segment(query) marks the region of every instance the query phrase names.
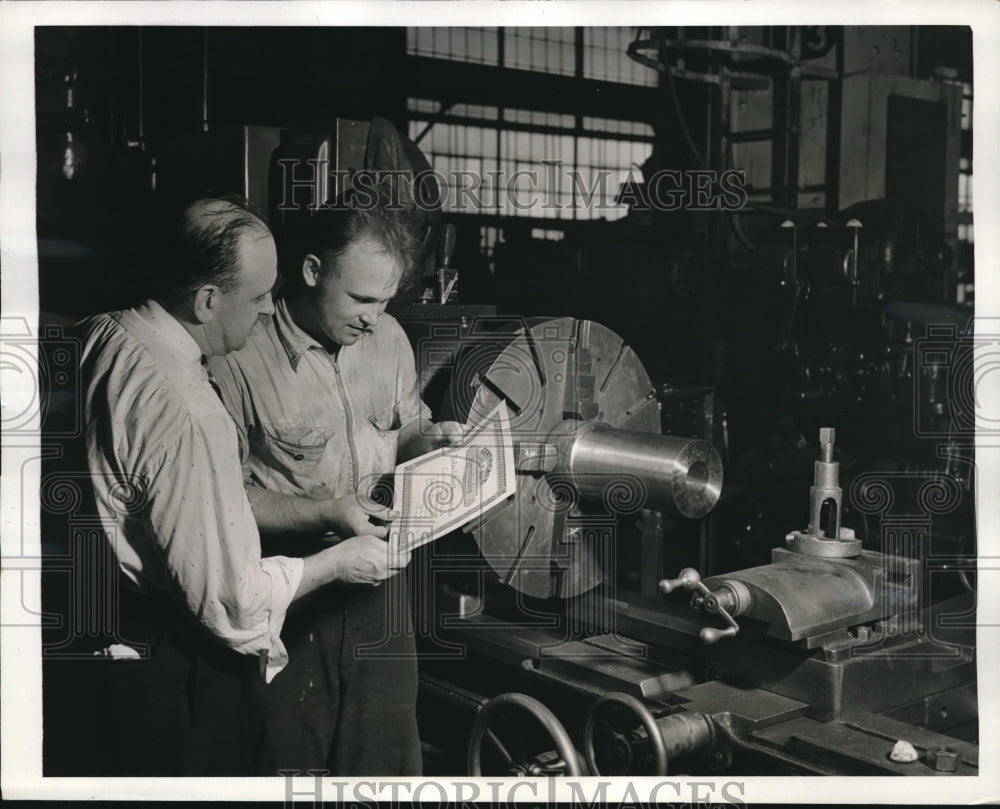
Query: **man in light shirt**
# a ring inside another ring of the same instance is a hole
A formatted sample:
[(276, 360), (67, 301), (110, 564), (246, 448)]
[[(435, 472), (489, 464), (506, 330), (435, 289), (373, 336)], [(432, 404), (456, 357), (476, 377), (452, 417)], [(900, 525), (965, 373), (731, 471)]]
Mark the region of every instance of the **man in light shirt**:
[[(286, 292), (266, 327), (252, 335), (244, 349), (210, 363), (248, 454), (245, 469), (249, 498), (268, 551), (308, 553), (334, 539), (321, 534), (338, 529), (323, 515), (332, 502), (366, 500), (382, 476), (393, 473), (397, 461), (424, 453), (461, 435), (461, 426), (450, 422), (433, 424), (419, 393), (413, 352), (400, 325), (384, 311), (415, 261), (420, 231), (406, 211), (394, 210), (384, 196), (350, 197), (335, 207), (318, 210), (288, 236)], [(284, 635), (293, 663), (260, 693), (261, 744), (257, 751), (257, 775), (274, 775), (279, 769), (324, 769), (335, 775), (419, 775), (421, 763), (415, 711), (417, 676), (414, 643), (403, 576), (385, 587), (330, 587), (290, 613)], [(385, 525), (366, 529), (384, 538)]]
[[(249, 660), (258, 662), (252, 678), (267, 683), (289, 663), (281, 632), (289, 604), (331, 581), (376, 583), (394, 574), (407, 559), (390, 560), (382, 540), (349, 531), (350, 539), (306, 557), (261, 556), (259, 534), (243, 484), (236, 429), (216, 393), (206, 359), (236, 350), (275, 311), (270, 294), (276, 280), (276, 249), (267, 225), (236, 198), (201, 199), (182, 211), (156, 273), (158, 290), (154, 298), (133, 309), (100, 315), (86, 321), (82, 366), (87, 418), (86, 447), (98, 510), (123, 583), (119, 614), (121, 639), (149, 647), (148, 659), (109, 663), (105, 699), (111, 724), (120, 723), (122, 734), (104, 734), (114, 775), (236, 775), (249, 773), (248, 723), (243, 693)], [(349, 529), (354, 513), (334, 512), (333, 521)]]

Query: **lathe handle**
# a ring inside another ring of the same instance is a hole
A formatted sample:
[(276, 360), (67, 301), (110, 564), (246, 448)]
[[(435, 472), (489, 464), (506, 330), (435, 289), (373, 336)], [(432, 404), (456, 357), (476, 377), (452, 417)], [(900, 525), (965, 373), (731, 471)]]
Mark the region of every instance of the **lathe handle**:
[(661, 593), (665, 595), (669, 594), (679, 589), (698, 589), (701, 582), (700, 574), (693, 568), (682, 569), (678, 577), (674, 579), (665, 579), (660, 581), (658, 586)]
[(711, 606), (708, 611), (722, 616), (729, 625), (725, 630), (709, 627), (702, 628), (699, 634), (704, 644), (713, 644), (726, 637), (735, 637), (739, 630), (739, 626), (733, 617), (701, 580), (700, 573), (693, 568), (683, 568), (677, 578), (660, 580), (658, 587), (661, 593), (667, 595), (679, 589), (695, 590), (703, 596), (703, 604), (706, 599)]
[(700, 636), (705, 644), (713, 644), (725, 637), (734, 637), (738, 633), (738, 629), (731, 626), (724, 629), (719, 629), (712, 627), (705, 627), (700, 630)]

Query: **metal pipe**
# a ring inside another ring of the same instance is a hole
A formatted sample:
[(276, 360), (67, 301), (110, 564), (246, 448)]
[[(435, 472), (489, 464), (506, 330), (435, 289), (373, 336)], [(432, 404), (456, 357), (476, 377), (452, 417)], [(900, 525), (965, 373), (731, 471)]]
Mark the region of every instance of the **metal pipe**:
[(613, 510), (634, 511), (644, 507), (660, 510), (690, 518), (701, 518), (713, 508), (720, 496), (723, 474), (721, 459), (715, 447), (708, 441), (617, 429), (598, 422), (567, 420), (558, 425), (549, 438), (560, 448), (555, 474), (568, 475), (581, 496), (594, 499), (603, 499)]

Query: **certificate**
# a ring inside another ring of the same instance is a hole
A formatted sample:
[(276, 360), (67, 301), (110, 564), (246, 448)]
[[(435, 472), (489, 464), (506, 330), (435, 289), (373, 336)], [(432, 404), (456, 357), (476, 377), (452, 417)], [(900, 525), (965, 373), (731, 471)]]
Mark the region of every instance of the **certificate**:
[(482, 422), (468, 428), (461, 442), (434, 451), (397, 466), (394, 477), (395, 509), (401, 516), (392, 523), (389, 536), (389, 547), (396, 552), (410, 551), (460, 527), (483, 514), (515, 493), (516, 481), (513, 446), (506, 406), (502, 401)]

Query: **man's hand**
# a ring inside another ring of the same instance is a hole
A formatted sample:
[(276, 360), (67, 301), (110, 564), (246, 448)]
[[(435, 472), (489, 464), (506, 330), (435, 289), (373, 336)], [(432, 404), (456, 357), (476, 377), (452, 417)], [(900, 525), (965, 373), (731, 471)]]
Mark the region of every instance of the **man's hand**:
[(463, 436), (464, 432), (464, 427), (461, 423), (454, 421), (441, 421), (443, 422), (431, 423), (424, 432), (425, 437), (434, 449), (453, 444), (459, 442)]
[(394, 553), (386, 541), (370, 535), (363, 535), (350, 538), (323, 552), (332, 555), (336, 554), (336, 564), (335, 580), (346, 583), (375, 585), (391, 577), (406, 567), (410, 559), (410, 553), (406, 551)]
[(427, 421), (414, 421), (404, 427), (401, 433), (397, 450), (397, 461), (401, 462), (410, 460), (437, 449), (459, 442), (464, 434), (464, 427), (461, 423), (453, 421), (445, 421), (434, 423)]
[(380, 523), (390, 522), (400, 515), (387, 507), (380, 506), (355, 494), (327, 500), (324, 509), (327, 527), (342, 537), (358, 537), (365, 535), (386, 539), (388, 532), (388, 526)]

